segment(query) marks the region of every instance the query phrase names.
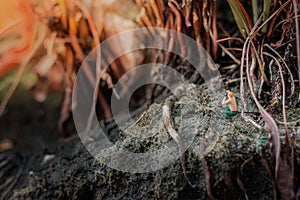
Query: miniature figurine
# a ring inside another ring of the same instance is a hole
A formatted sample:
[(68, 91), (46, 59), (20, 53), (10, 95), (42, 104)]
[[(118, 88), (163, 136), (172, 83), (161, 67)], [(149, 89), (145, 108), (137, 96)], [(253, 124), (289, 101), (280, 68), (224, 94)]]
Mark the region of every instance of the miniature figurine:
[(232, 117), (236, 115), (238, 113), (238, 109), (236, 99), (231, 91), (227, 90), (224, 95), (224, 97), (222, 103), (222, 104), (226, 104), (226, 109), (221, 111), (221, 112), (227, 121), (232, 121)]

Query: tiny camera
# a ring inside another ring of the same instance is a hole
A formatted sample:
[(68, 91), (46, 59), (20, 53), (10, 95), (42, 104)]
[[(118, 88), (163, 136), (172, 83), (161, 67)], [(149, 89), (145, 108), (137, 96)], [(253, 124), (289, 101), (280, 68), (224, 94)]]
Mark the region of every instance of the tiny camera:
[(226, 98), (228, 94), (227, 90), (224, 94), (224, 95)]

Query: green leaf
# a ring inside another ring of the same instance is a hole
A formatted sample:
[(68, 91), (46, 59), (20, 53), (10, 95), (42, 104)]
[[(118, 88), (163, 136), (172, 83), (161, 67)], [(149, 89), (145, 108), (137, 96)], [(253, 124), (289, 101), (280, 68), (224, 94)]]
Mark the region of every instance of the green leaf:
[[(266, 21), (270, 15), (270, 11), (273, 0), (265, 0), (263, 4), (263, 21)], [(268, 24), (267, 22), (262, 29), (262, 32), (265, 33), (267, 32)]]
[(246, 17), (244, 14), (243, 10), (242, 10), (240, 2), (237, 0), (227, 0), (227, 1), (229, 4), (232, 11), (233, 15), (238, 27), (240, 32), (245, 40), (248, 35), (249, 35), (249, 29)]

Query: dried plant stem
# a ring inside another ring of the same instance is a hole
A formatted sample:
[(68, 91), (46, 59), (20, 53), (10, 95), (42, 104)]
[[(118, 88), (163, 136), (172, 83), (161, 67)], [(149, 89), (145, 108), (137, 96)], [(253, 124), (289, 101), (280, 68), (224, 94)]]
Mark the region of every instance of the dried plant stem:
[(137, 5), (140, 7), (144, 7), (143, 0), (136, 0)]
[(286, 116), (286, 108), (285, 110), (286, 104), (286, 94), (285, 83), (283, 73), (282, 71), (282, 67), (279, 61), (272, 55), (266, 52), (263, 53), (263, 54), (272, 58), (276, 63), (279, 69), (280, 77), (281, 77), (282, 93), (282, 106), (283, 116), (286, 132), (288, 132)]
[(170, 109), (169, 105), (164, 105), (163, 108), (163, 114), (164, 124), (167, 130), (170, 135), (175, 141), (178, 145), (179, 141), (179, 136), (176, 131), (172, 128), (170, 116)]
[[(86, 17), (94, 40), (94, 42), (96, 46), (96, 72), (98, 75), (101, 71), (101, 55), (100, 42), (96, 27), (94, 23), (91, 15), (87, 8), (78, 0), (75, 0), (75, 4), (80, 8)], [(103, 25), (102, 24), (100, 31), (101, 34), (103, 27)]]
[(4, 33), (5, 34), (19, 24), (20, 24), (20, 20), (17, 20), (11, 23), (7, 26), (1, 30), (0, 31), (0, 38), (3, 37)]
[(246, 77), (245, 77), (241, 80), (240, 78), (232, 79), (226, 82), (225, 81), (225, 85), (227, 85), (233, 83), (242, 81), (246, 79)]
[(265, 157), (264, 153), (262, 153), (262, 163), (266, 169), (268, 174), (270, 177), (272, 182), (272, 186), (273, 190), (274, 200), (277, 200), (277, 196), (276, 187), (275, 181), (272, 174), (270, 167)]
[(249, 62), (248, 64), (249, 56), (248, 58), (250, 46), (249, 43), (249, 38), (247, 38), (244, 45), (242, 53), (241, 64), (240, 81), (241, 79), (240, 86), (240, 93), (242, 105), (242, 108), (241, 115), (244, 120), (247, 121), (251, 122), (254, 126), (261, 130), (263, 130), (263, 128), (253, 120), (249, 117), (245, 115), (246, 105), (244, 95), (244, 80), (243, 82), (244, 71), (245, 55), (247, 55), (246, 60), (246, 66), (248, 65), (249, 67)]
[(269, 30), (266, 35), (267, 35), (268, 39), (271, 35), (273, 30), (274, 30), (273, 28), (277, 18), (282, 10), (293, 0), (289, 0), (287, 1), (277, 10), (269, 17), (267, 17), (269, 18), (262, 23), (259, 29), (259, 30), (267, 23), (272, 19), (273, 19), (269, 26)]
[(181, 52), (181, 56), (184, 58), (186, 56), (186, 52), (185, 47), (183, 40), (181, 36), (182, 30), (182, 21), (181, 16), (177, 8), (173, 5), (173, 1), (171, 2), (169, 2), (168, 5), (173, 13), (175, 14), (176, 23), (178, 35), (178, 39), (180, 46)]
[(153, 23), (151, 21), (147, 15), (146, 13), (146, 9), (144, 8), (142, 8), (141, 14), (141, 18), (143, 22), (144, 22), (147, 27), (154, 27)]
[(172, 104), (172, 100), (168, 99), (166, 101), (166, 105), (163, 106), (163, 116), (164, 124), (167, 130), (167, 131), (170, 135), (175, 141), (178, 145), (179, 150), (180, 158), (181, 163), (184, 174), (185, 177), (189, 185), (193, 188), (195, 188), (195, 187), (190, 181), (188, 177), (187, 178), (186, 169), (185, 160), (183, 147), (180, 140), (180, 136), (178, 134), (173, 128), (171, 124), (170, 111), (170, 107)]
[(218, 46), (217, 39), (218, 41), (217, 25), (217, 11), (216, 0), (212, 1), (212, 28), (213, 36), (212, 40), (213, 46), (213, 57), (216, 62), (217, 59), (217, 50)]
[(168, 33), (170, 34), (170, 38), (168, 47), (168, 51), (166, 52), (165, 61), (165, 62), (163, 63), (168, 64), (170, 57), (172, 50), (173, 49), (175, 40), (173, 32)]
[[(246, 73), (248, 82), (248, 86), (249, 85), (251, 81), (250, 91), (252, 88), (253, 92), (251, 90), (251, 93), (252, 97), (256, 99), (257, 101), (255, 94), (252, 83), (252, 81), (250, 69), (254, 66), (256, 62), (255, 58), (257, 58), (253, 55), (253, 51), (252, 54), (252, 58), (251, 67), (249, 67), (249, 59), (250, 45), (247, 46), (246, 59)], [(247, 120), (245, 121), (249, 121), (256, 127), (260, 130), (263, 130), (263, 127), (262, 127), (252, 119), (250, 117), (246, 116), (243, 117)]]
[(70, 115), (70, 110), (72, 102), (72, 82), (73, 84), (72, 77), (72, 69), (74, 65), (74, 56), (72, 51), (70, 47), (67, 47), (66, 52), (65, 71), (66, 69), (65, 80), (65, 90), (64, 99), (62, 105), (60, 117), (58, 123), (58, 128), (61, 133), (63, 132), (63, 125)]
[(194, 3), (193, 12), (192, 17), (193, 15), (193, 24), (195, 36), (196, 42), (200, 45), (202, 45), (201, 31), (201, 25), (200, 27), (201, 21), (201, 19), (198, 13), (200, 9), (198, 4), (196, 3)]
[(208, 10), (208, 2), (209, 1), (205, 0), (202, 3), (202, 23), (205, 30), (204, 37), (207, 40), (205, 44), (206, 44), (206, 48), (205, 46), (207, 52), (210, 53), (210, 43), (209, 28), (210, 30), (208, 16), (207, 17)]
[(152, 8), (157, 21), (157, 26), (159, 27), (163, 27), (164, 25), (164, 18), (162, 13), (159, 9), (158, 5), (157, 5), (155, 0), (150, 0), (150, 4)]
[(230, 37), (218, 39), (217, 42), (218, 43), (225, 41), (234, 40), (241, 42), (239, 43), (245, 43), (243, 42), (245, 41), (240, 38), (232, 37), (228, 36)]
[[(30, 51), (27, 55), (24, 60), (19, 67), (16, 77), (12, 85), (1, 103), (0, 108), (0, 116), (2, 116), (6, 107), (7, 104), (17, 88), (18, 85), (25, 70), (27, 65), (36, 52), (39, 48), (44, 40), (47, 34), (47, 30), (44, 26), (40, 26), (41, 28), (41, 32), (40, 30), (39, 34), (33, 33), (36, 35), (38, 35), (38, 37)], [(37, 33), (37, 28), (36, 31)]]
[[(252, 83), (250, 75), (250, 68), (248, 62), (248, 58), (246, 61), (246, 71), (248, 83), (252, 97), (256, 104), (263, 118), (266, 123), (266, 128), (270, 134), (271, 135), (272, 153), (274, 155), (275, 159), (275, 179), (277, 179), (279, 169), (280, 157), (280, 152), (281, 148), (280, 144), (279, 131), (275, 121), (270, 115), (261, 105), (256, 97)], [(252, 58), (254, 58), (256, 56), (252, 54)]]
[(67, 19), (68, 18), (67, 15), (68, 15), (67, 12), (67, 5), (66, 0), (62, 0), (57, 2), (61, 2), (60, 5), (62, 14), (61, 12), (61, 22), (64, 29), (66, 30), (68, 26)]
[(24, 171), (24, 169), (27, 163), (27, 159), (25, 158), (22, 162), (17, 173), (16, 174), (13, 178), (10, 184), (6, 189), (1, 196), (1, 200), (7, 199), (9, 198), (6, 198), (8, 194), (9, 194), (11, 190), (12, 191), (19, 180), (21, 176)]
[(286, 95), (284, 78), (282, 70), (282, 67), (279, 61), (272, 55), (268, 53), (264, 52), (264, 55), (266, 55), (272, 58), (276, 62), (278, 66), (281, 79), (282, 91), (283, 95), (282, 99), (282, 108), (285, 130), (286, 148), (283, 158), (279, 158), (279, 160), (276, 160), (276, 167), (278, 161), (278, 165), (279, 167), (277, 172), (275, 169), (275, 179), (279, 189), (284, 199), (294, 199), (295, 197), (293, 190), (294, 184), (293, 180), (294, 170), (294, 164), (293, 149), (289, 134), (288, 135), (288, 130), (286, 116), (286, 112), (285, 108), (286, 104), (285, 101)]
[(202, 138), (200, 145), (200, 155), (201, 161), (205, 176), (206, 186), (208, 196), (211, 200), (215, 200), (216, 199), (213, 194), (212, 192), (210, 180), (211, 179), (211, 175), (208, 164), (204, 156), (203, 157), (204, 149), (204, 138)]
[(244, 111), (245, 113), (246, 105), (244, 95), (244, 83), (243, 79), (244, 73), (244, 67), (245, 55), (248, 44), (249, 38), (247, 38), (244, 44), (243, 50), (242, 52), (240, 73), (240, 81), (241, 79), (240, 86), (240, 93), (242, 104), (242, 108), (241, 115), (243, 119), (245, 116)]
[(69, 32), (69, 33), (71, 44), (75, 53), (79, 58), (79, 59), (83, 64), (83, 70), (89, 81), (91, 85), (94, 85), (95, 83), (95, 78), (89, 66), (88, 67), (84, 61), (85, 57), (85, 56), (82, 49), (81, 50), (81, 46), (79, 45), (77, 37), (70, 31)]
[(157, 0), (158, 6), (160, 10), (160, 11), (162, 14), (162, 16), (165, 9), (165, 7), (164, 0)]
[(151, 24), (156, 24), (156, 20), (154, 19), (156, 19), (154, 13), (154, 12), (150, 3), (150, 1), (146, 1), (145, 4), (145, 6), (144, 6), (147, 12), (146, 12), (148, 16), (150, 21), (151, 21)]
[(293, 0), (293, 6), (295, 18), (295, 22), (296, 34), (296, 43), (297, 49), (296, 47), (297, 55), (297, 61), (298, 71), (299, 87), (300, 85), (300, 48), (299, 50), (300, 44), (300, 38), (299, 34), (300, 36), (299, 22), (297, 17), (298, 7), (297, 9), (297, 4), (296, 0)]
[(295, 87), (293, 75), (290, 69), (285, 61), (280, 54), (276, 51), (270, 46), (267, 44), (263, 45), (267, 47), (271, 50), (271, 51), (275, 53), (281, 60), (288, 71), (289, 75), (290, 75), (291, 83), (291, 95), (293, 95), (295, 90)]
[(239, 65), (241, 64), (239, 60), (225, 47), (219, 43), (218, 44), (221, 48), (234, 62)]

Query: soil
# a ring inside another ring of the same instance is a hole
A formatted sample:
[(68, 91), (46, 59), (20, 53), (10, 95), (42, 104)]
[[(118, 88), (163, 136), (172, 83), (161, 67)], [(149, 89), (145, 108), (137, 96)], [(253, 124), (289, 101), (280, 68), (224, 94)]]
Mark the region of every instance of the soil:
[[(273, 171), (274, 161), (269, 152), (268, 133), (255, 128), (252, 124), (243, 120), (239, 114), (233, 118), (233, 122), (226, 122), (219, 113), (222, 108), (218, 106), (221, 100), (219, 96), (210, 96), (205, 86), (186, 85), (182, 87), (193, 87), (197, 91), (196, 96), (184, 95), (177, 98), (173, 96), (169, 97), (174, 101), (171, 107), (171, 116), (172, 126), (178, 131), (180, 121), (183, 125), (181, 133), (190, 133), (193, 137), (185, 155), (185, 163), (187, 176), (195, 188), (191, 187), (185, 177), (181, 159), (176, 159), (165, 167), (154, 172), (140, 173), (130, 173), (113, 169), (95, 159), (87, 150), (79, 138), (67, 140), (62, 140), (53, 122), (59, 118), (59, 95), (52, 94), (44, 104), (35, 103), (31, 97), (24, 98), (24, 90), (16, 95), (22, 95), (22, 103), (16, 98), (11, 102), (10, 111), (1, 121), (1, 138), (9, 137), (14, 143), (14, 149), (0, 154), (1, 179), (0, 183), (1, 199), (8, 199), (209, 199), (208, 192), (218, 199), (274, 199), (272, 179), (265, 165), (266, 161), (271, 171)], [(105, 131), (114, 144), (131, 152), (140, 153), (162, 149), (164, 145), (169, 142), (177, 146), (166, 130), (162, 118), (162, 107), (169, 102), (165, 100), (160, 103), (152, 104), (145, 112), (138, 116), (133, 124), (126, 124), (126, 130), (132, 134), (125, 134), (113, 122), (105, 123)], [(299, 124), (288, 126), (293, 139), (295, 163), (295, 187), (300, 185), (300, 135)], [(255, 112), (256, 108), (250, 100), (246, 98), (248, 109)], [(295, 108), (295, 113), (288, 113), (290, 118), (300, 115), (299, 109)], [(282, 134), (282, 145), (284, 148), (284, 127), (280, 127)], [(23, 107), (24, 101), (28, 102), (29, 107)], [(8, 124), (14, 120), (18, 123)], [(237, 95), (239, 90), (233, 89)], [(180, 118), (184, 112), (185, 118)], [(52, 115), (42, 113), (54, 113)], [(206, 179), (210, 174), (210, 180)], [(202, 153), (200, 147), (204, 148)]]

